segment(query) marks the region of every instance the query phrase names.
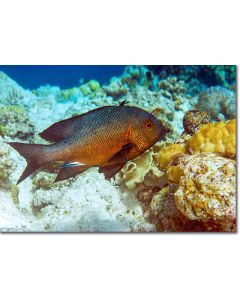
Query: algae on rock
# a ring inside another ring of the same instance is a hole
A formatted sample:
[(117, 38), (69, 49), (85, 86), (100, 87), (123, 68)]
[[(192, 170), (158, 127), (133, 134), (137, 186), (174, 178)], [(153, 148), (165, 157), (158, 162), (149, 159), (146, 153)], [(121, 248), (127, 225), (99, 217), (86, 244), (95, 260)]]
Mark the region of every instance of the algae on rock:
[(16, 165), (12, 160), (10, 156), (10, 151), (8, 146), (0, 139), (0, 190), (1, 188), (5, 189), (9, 189), (11, 187), (10, 178), (11, 175), (13, 171), (16, 167)]
[(0, 135), (3, 136), (7, 136), (13, 138), (18, 138), (26, 140), (32, 139), (34, 135), (34, 127), (29, 121), (26, 111), (22, 108), (18, 106), (3, 106), (5, 107), (0, 107)]

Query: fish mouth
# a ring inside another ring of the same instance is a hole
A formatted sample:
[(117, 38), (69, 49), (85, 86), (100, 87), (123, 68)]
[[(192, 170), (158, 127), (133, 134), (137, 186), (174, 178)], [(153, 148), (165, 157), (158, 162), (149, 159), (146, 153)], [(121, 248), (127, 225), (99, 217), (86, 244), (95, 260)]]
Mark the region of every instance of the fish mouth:
[(170, 129), (165, 127), (163, 128), (162, 128), (159, 134), (157, 141), (159, 141), (165, 139), (166, 136), (169, 132), (170, 134)]

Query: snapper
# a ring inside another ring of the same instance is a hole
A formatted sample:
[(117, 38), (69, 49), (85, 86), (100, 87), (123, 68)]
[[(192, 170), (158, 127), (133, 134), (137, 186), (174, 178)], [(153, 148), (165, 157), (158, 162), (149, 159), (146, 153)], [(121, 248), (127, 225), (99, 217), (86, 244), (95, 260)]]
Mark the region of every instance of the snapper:
[(106, 179), (111, 178), (123, 168), (128, 161), (133, 159), (140, 155), (153, 146), (156, 142), (164, 137), (165, 131), (160, 122), (151, 114), (137, 107), (125, 106), (123, 101), (119, 106), (105, 106), (71, 118), (56, 123), (39, 134), (42, 138), (52, 143), (47, 145), (39, 144), (29, 144), (14, 142), (8, 143), (25, 158), (28, 164), (18, 181), (20, 183), (34, 172), (50, 162), (63, 161), (61, 168), (55, 181), (61, 181), (77, 175), (92, 167), (99, 167), (99, 172), (104, 174)]

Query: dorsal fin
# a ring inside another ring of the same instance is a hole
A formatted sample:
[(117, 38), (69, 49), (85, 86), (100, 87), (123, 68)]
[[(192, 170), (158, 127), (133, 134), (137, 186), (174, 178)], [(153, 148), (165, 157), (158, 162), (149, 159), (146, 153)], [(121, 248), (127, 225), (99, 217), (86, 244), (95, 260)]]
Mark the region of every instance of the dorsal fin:
[(75, 121), (81, 116), (74, 116), (74, 117), (64, 120), (58, 122), (52, 125), (41, 133), (38, 135), (42, 138), (48, 141), (53, 142), (57, 142), (65, 138), (70, 135), (74, 132), (74, 127)]
[(122, 101), (119, 105), (120, 106), (126, 106), (124, 105), (128, 104), (128, 100), (126, 99)]

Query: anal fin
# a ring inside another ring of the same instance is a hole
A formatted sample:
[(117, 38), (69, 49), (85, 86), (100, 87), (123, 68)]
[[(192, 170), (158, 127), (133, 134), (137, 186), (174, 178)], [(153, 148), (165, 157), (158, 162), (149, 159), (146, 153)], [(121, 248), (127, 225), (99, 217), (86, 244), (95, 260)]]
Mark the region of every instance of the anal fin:
[(66, 167), (62, 168), (58, 174), (58, 175), (55, 180), (55, 182), (61, 181), (67, 179), (68, 179), (82, 173), (88, 169), (90, 167), (86, 166), (83, 166), (79, 165), (81, 166)]

